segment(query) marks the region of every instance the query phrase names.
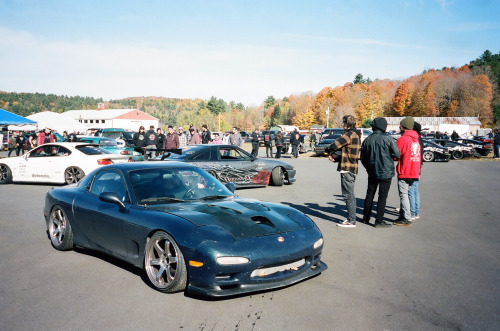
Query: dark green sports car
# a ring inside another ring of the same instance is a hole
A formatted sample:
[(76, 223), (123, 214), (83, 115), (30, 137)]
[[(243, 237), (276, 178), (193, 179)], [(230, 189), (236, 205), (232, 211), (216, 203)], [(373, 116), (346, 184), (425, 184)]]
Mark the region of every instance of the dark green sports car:
[(46, 193), (44, 212), (48, 233), (52, 246), (62, 251), (78, 247), (100, 251), (113, 256), (145, 270), (149, 282), (153, 288), (163, 292), (173, 292), (186, 290), (191, 293), (210, 296), (229, 296), (286, 286), (319, 274), (328, 268), (321, 260), (323, 245), (322, 233), (311, 219), (299, 211), (288, 206), (238, 197), (233, 194), (235, 185), (231, 183), (223, 184), (201, 168), (189, 164), (177, 162), (136, 162), (104, 166), (90, 173), (74, 186), (54, 188)]

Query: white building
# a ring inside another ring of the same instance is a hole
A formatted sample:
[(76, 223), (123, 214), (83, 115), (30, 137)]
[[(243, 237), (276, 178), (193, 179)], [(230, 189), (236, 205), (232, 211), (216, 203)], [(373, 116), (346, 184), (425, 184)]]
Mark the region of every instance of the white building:
[[(428, 130), (428, 132), (434, 132), (439, 131), (443, 133), (447, 132), (450, 134), (455, 130), (459, 135), (469, 133), (476, 134), (478, 129), (481, 127), (481, 123), (478, 117), (414, 117), (414, 121), (420, 123), (423, 130)], [(384, 117), (387, 121), (387, 132), (392, 130), (399, 132), (400, 121), (406, 117)]]
[(98, 109), (94, 110), (71, 110), (63, 113), (66, 115), (82, 123), (89, 128), (122, 128), (126, 130), (138, 131), (140, 126), (144, 126), (148, 130), (151, 124), (157, 129), (159, 125), (159, 119), (143, 112), (137, 109), (104, 109), (103, 105), (100, 103)]

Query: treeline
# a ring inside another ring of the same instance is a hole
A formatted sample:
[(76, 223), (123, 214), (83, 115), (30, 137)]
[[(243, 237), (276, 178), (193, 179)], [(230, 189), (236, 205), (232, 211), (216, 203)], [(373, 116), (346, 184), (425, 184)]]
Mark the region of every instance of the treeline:
[[(500, 80), (500, 55), (485, 51), (480, 57), (459, 68), (431, 69), (404, 80), (385, 80), (365, 78), (359, 73), (353, 81), (337, 87), (325, 87), (318, 93), (308, 92), (279, 99), (269, 96), (258, 107), (248, 107), (234, 101), (227, 102), (212, 96), (210, 100), (155, 97), (135, 97), (105, 102), (107, 108), (130, 108), (139, 109), (160, 119), (161, 125), (186, 126), (191, 123), (198, 127), (205, 123), (213, 129), (229, 130), (233, 125), (248, 130), (268, 127), (278, 124), (293, 124), (305, 130), (315, 123), (340, 127), (342, 116), (349, 114), (355, 115), (361, 125), (369, 123), (372, 118), (379, 116), (478, 116), (483, 125), (497, 125), (500, 121), (500, 96), (498, 84)], [(62, 112), (73, 109), (96, 109), (97, 103), (103, 102), (102, 98), (57, 96), (52, 94), (10, 93), (0, 92), (0, 108), (25, 116), (42, 111)]]
[(0, 91), (0, 108), (25, 117), (38, 112), (47, 111), (57, 112), (60, 113), (68, 110), (77, 109), (96, 109), (96, 105), (103, 102), (102, 98), (98, 98), (75, 96), (61, 96), (53, 94), (33, 93), (10, 93)]

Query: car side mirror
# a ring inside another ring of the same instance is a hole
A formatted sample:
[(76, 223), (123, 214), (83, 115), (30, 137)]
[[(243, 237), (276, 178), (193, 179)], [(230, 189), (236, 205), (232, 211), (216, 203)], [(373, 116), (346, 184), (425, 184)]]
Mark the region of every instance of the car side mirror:
[(229, 182), (224, 185), (232, 192), (230, 193), (234, 193), (235, 189), (236, 189), (236, 185), (232, 182)]
[(112, 192), (104, 192), (99, 195), (99, 200), (103, 201), (104, 202), (113, 203), (117, 205), (118, 205), (121, 211), (125, 211), (126, 210), (126, 206), (125, 205), (120, 199), (116, 193)]

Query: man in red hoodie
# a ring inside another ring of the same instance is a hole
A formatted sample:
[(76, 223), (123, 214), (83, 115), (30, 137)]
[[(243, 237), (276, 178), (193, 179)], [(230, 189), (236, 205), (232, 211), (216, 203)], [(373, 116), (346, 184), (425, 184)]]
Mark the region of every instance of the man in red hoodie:
[(400, 127), (402, 134), (398, 140), (397, 145), (400, 151), (400, 156), (397, 167), (398, 179), (398, 188), (400, 199), (400, 215), (393, 225), (408, 226), (412, 225), (411, 218), (409, 196), (409, 190), (414, 181), (419, 179), (421, 164), (421, 148), (419, 142), (419, 136), (417, 132), (413, 130), (414, 124), (413, 117), (409, 116), (400, 121)]

